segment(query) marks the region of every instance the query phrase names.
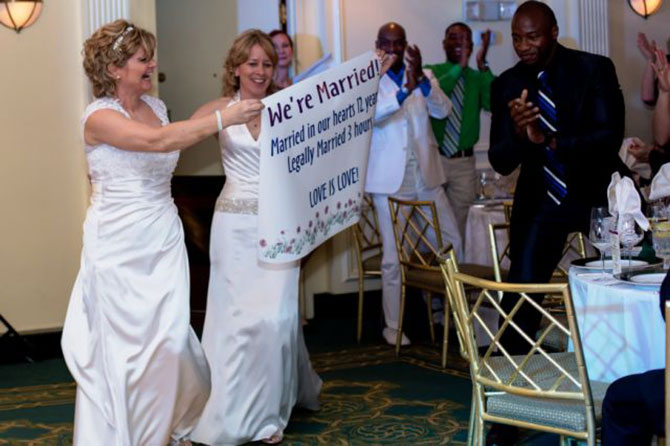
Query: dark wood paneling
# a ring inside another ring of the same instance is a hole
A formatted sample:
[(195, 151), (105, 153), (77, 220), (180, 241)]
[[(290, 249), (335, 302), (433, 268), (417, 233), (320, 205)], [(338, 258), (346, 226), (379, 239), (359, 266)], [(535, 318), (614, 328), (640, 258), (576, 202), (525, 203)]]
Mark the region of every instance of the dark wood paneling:
[(174, 176), (172, 182), (172, 193), (184, 227), (185, 239), (189, 262), (191, 286), (191, 323), (195, 330), (200, 334), (204, 322), (209, 274), (209, 252), (210, 230), (216, 200), (223, 186), (225, 178), (224, 176)]

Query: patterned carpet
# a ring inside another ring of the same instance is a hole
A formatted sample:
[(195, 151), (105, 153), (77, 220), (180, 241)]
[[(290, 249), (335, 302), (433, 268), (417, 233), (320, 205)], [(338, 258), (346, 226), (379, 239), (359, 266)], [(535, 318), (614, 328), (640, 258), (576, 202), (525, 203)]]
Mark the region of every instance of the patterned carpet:
[[(470, 384), (459, 371), (444, 372), (436, 365), (439, 358), (433, 347), (418, 346), (407, 349), (407, 354), (398, 360), (388, 346), (367, 346), (363, 347), (313, 354), (314, 365), (324, 379), (321, 410), (317, 412), (295, 410), (285, 437), (284, 445), (408, 445), (465, 444), (469, 406)], [(39, 363), (4, 366), (0, 368), (0, 445), (45, 446), (70, 445), (72, 440), (72, 423), (75, 385), (69, 380), (62, 360), (55, 359)], [(19, 385), (31, 381), (39, 383), (35, 385)]]
[[(464, 365), (454, 354), (450, 361), (454, 367), (443, 371), (439, 366), (439, 355), (436, 347), (424, 345), (413, 346), (403, 350), (403, 356), (396, 358), (391, 348), (384, 345), (370, 345), (313, 354), (314, 366), (325, 381), (321, 397), (322, 409), (316, 412), (295, 409), (282, 446), (323, 445), (466, 445), (471, 385), (463, 370)], [(61, 359), (52, 359), (44, 362), (0, 367), (0, 445), (33, 446), (59, 446), (72, 444), (72, 424), (75, 388)], [(531, 435), (521, 444), (537, 446), (558, 444), (555, 436)]]
[[(316, 298), (316, 314), (324, 316), (311, 322), (304, 332), (314, 366), (324, 381), (321, 397), (321, 411), (311, 412), (297, 409), (293, 412), (282, 446), (325, 445), (351, 446), (362, 445), (466, 445), (471, 391), (467, 365), (459, 356), (457, 351), (450, 351), (448, 369), (440, 368), (440, 355), (436, 346), (428, 343), (424, 307), (420, 299), (408, 305), (406, 328), (413, 345), (402, 349), (402, 355), (397, 359), (392, 348), (381, 339), (381, 298), (373, 292), (366, 297), (363, 339), (366, 343), (359, 345), (354, 343), (356, 304), (356, 295)], [(59, 446), (72, 444), (75, 386), (57, 351), (50, 359), (28, 364), (0, 365), (0, 446)], [(551, 435), (527, 434), (521, 446), (558, 446), (558, 437)], [(58, 346), (58, 336), (54, 335), (49, 345)]]

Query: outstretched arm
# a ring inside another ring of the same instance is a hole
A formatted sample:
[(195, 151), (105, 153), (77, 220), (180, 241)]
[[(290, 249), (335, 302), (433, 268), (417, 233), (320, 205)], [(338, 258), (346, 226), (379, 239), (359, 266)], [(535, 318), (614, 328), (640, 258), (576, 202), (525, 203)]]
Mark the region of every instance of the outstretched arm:
[[(213, 111), (198, 118), (177, 122), (161, 127), (155, 127), (127, 118), (119, 112), (111, 109), (103, 109), (95, 112), (86, 120), (84, 134), (86, 143), (90, 145), (107, 144), (123, 150), (155, 152), (168, 152), (182, 150), (195, 144), (218, 131), (218, 119)], [(258, 115), (264, 106), (261, 102), (256, 100), (246, 100), (234, 105), (220, 110), (223, 126), (238, 124), (246, 122)]]
[(658, 78), (659, 94), (655, 109), (653, 115), (652, 124), (654, 139), (657, 144), (662, 146), (670, 143), (670, 66), (665, 55), (661, 49), (656, 49), (656, 60), (653, 66), (654, 71)]
[(645, 66), (641, 81), (640, 95), (641, 99), (645, 104), (653, 106), (656, 102), (657, 96), (656, 78), (651, 64), (653, 64), (655, 55), (656, 45), (655, 41), (649, 42), (646, 35), (640, 31), (637, 38), (637, 45), (645, 60)]

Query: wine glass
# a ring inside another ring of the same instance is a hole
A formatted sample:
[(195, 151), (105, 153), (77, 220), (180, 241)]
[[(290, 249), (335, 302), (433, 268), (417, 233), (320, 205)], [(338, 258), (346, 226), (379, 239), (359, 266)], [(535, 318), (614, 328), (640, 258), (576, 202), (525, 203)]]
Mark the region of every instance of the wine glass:
[(478, 199), (481, 200), (488, 198), (487, 193), (487, 188), (489, 183), (490, 177), (487, 173), (486, 171), (481, 171), (479, 177), (479, 192)]
[(635, 220), (632, 215), (627, 215), (625, 214), (621, 216), (621, 232), (620, 237), (621, 245), (625, 247), (628, 251), (628, 268), (631, 269), (632, 248), (642, 240), (643, 236), (643, 232)]
[(605, 252), (610, 243), (610, 230), (613, 218), (610, 216), (608, 207), (594, 207), (591, 211), (590, 224), (589, 239), (590, 243), (600, 251), (600, 257), (602, 265), (603, 278), (607, 277), (605, 270)]

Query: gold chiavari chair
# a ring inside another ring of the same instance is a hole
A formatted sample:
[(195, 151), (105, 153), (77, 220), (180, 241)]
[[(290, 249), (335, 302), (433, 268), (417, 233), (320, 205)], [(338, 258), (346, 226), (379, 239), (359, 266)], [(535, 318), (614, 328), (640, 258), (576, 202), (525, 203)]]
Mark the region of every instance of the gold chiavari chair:
[[(579, 258), (586, 258), (587, 254), (585, 239), (584, 235), (580, 232), (573, 232), (568, 235), (561, 257), (561, 260), (553, 274), (553, 282), (567, 281), (568, 273), (568, 269), (561, 264), (566, 257), (571, 254)], [(507, 200), (503, 202), (503, 211), (505, 218), (505, 224), (493, 224), (494, 230), (489, 224), (489, 236), (493, 250), (494, 239), (499, 231), (505, 228), (508, 240), (509, 240), (513, 201)], [(500, 258), (509, 257), (509, 243), (500, 255)], [(494, 262), (496, 261), (494, 254)]]
[[(457, 338), (459, 343), (459, 350), (461, 357), (470, 362), (470, 358), (466, 342), (467, 334), (465, 327), (465, 322), (461, 319), (461, 315), (467, 313), (467, 310), (457, 308), (460, 301), (457, 299), (455, 285), (451, 272), (458, 271), (458, 267), (453, 250), (444, 250), (440, 253), (439, 262), (445, 286), (445, 294), (452, 310), (453, 321), (456, 329)], [(467, 445), (473, 445), (474, 429), (476, 421), (476, 405), (475, 388), (473, 385), (472, 393)], [(446, 342), (443, 346), (442, 361), (442, 368), (446, 366), (447, 353)]]
[[(455, 307), (467, 349), (473, 386), (474, 422), (471, 426), (473, 445), (484, 445), (484, 422), (499, 423), (559, 434), (562, 445), (570, 437), (586, 441), (588, 446), (595, 446), (597, 422), (600, 418), (602, 401), (608, 384), (589, 381), (583, 355), (582, 346), (568, 285), (564, 283), (550, 284), (510, 284), (486, 280), (457, 272), (453, 264), (447, 263), (446, 270), (448, 289), (454, 293)], [(551, 322), (536, 340), (523, 332), (512, 319), (522, 304), (530, 306)], [(561, 322), (545, 308), (535, 302), (528, 296), (535, 293), (560, 295), (567, 314), (567, 323)], [(499, 340), (507, 330), (516, 330), (528, 343), (529, 352), (524, 355), (510, 355)], [(572, 340), (573, 351), (549, 352), (543, 347), (542, 340), (553, 330), (561, 331)], [(485, 325), (480, 313), (485, 303), (494, 308), (504, 320), (496, 330)], [(519, 302), (508, 314), (498, 304), (498, 292), (519, 293)], [(485, 352), (479, 352), (474, 333), (474, 323), (481, 324), (490, 343)], [(477, 292), (474, 304), (467, 302), (465, 286)]]
[(505, 259), (509, 260), (509, 256), (510, 246), (509, 241), (505, 246), (502, 251), (499, 251), (498, 246), (498, 232), (505, 231), (507, 235), (507, 240), (509, 240), (509, 236), (510, 226), (509, 221), (505, 223), (489, 223), (488, 227), (489, 245), (490, 246), (493, 263), (494, 276), (496, 281), (501, 282), (505, 280), (507, 271), (503, 270), (501, 266)]
[[(510, 223), (510, 222), (497, 224), (490, 223), (488, 227), (489, 242), (493, 261), (493, 267), (496, 281), (502, 282), (506, 280), (506, 271), (500, 267), (505, 259), (509, 260), (510, 243), (508, 242), (501, 252), (498, 248), (498, 238), (500, 233), (504, 230), (509, 240)], [(579, 232), (572, 232), (567, 238), (561, 258), (565, 258), (571, 252), (582, 258), (586, 258), (586, 249), (583, 234)], [(562, 302), (561, 297), (549, 294), (545, 296), (542, 304), (561, 319), (565, 322), (564, 310), (562, 306)], [(567, 344), (567, 337), (563, 336), (560, 332), (553, 331), (546, 340), (547, 345), (559, 350), (564, 348)], [(551, 283), (568, 283), (568, 270), (559, 263), (552, 276)], [(543, 320), (541, 324), (541, 329), (545, 327), (548, 321)], [(499, 293), (499, 299), (502, 299), (502, 293)]]
[(357, 328), (357, 342), (360, 343), (362, 335), (363, 319), (364, 293), (365, 292), (364, 281), (366, 277), (381, 277), (382, 245), (377, 213), (373, 201), (370, 196), (364, 195), (361, 208), (361, 214), (359, 222), (351, 228), (354, 239), (356, 250), (358, 269), (358, 288), (359, 292), (358, 305)]
[[(401, 273), (401, 296), (396, 347), (396, 355), (400, 351), (407, 287), (419, 289), (425, 292), (431, 339), (434, 343), (435, 339), (432, 315), (432, 294), (444, 295), (444, 283), (439, 265), (439, 256), (441, 251), (449, 252), (450, 246), (443, 246), (441, 231), (434, 201), (422, 201), (402, 200), (390, 197), (388, 199)], [(444, 326), (442, 366), (446, 367), (446, 351), (448, 343), (449, 323), (449, 302), (446, 295), (444, 301)], [(494, 278), (492, 268), (480, 265), (464, 264), (460, 269), (484, 277)]]
[(562, 262), (568, 255), (572, 254), (579, 258), (586, 258), (587, 255), (585, 239), (583, 233), (579, 232), (573, 232), (568, 235), (561, 257), (561, 261), (554, 272), (554, 278), (564, 278), (567, 282), (568, 272), (568, 268), (562, 265)]

